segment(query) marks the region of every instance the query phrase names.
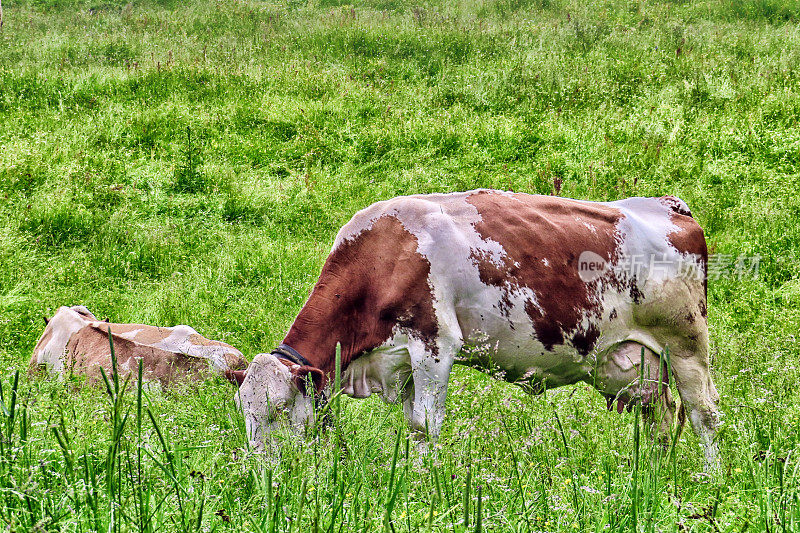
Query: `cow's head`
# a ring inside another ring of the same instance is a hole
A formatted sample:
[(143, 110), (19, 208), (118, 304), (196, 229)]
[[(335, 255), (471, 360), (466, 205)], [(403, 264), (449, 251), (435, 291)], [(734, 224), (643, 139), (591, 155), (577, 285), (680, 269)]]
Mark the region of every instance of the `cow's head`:
[(313, 419), (314, 409), (314, 391), (321, 391), (323, 376), (321, 369), (296, 364), (280, 359), (273, 354), (258, 354), (248, 367), (235, 398), (237, 406), (243, 411), (248, 437), (252, 446), (259, 449), (263, 446), (265, 436), (279, 428), (287, 426), (300, 431)]
[(86, 307), (81, 305), (69, 307), (63, 306), (58, 309), (54, 316), (50, 318), (44, 317), (46, 327), (35, 347), (30, 363), (31, 370), (35, 370), (44, 365), (50, 372), (61, 372), (64, 367), (64, 354), (68, 343), (72, 335), (97, 319)]

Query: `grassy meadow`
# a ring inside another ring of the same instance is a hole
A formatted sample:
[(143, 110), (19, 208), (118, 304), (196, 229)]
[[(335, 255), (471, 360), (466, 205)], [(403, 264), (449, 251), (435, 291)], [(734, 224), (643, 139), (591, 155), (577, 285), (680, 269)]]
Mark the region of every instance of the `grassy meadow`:
[[(5, 0), (0, 45), (0, 517), (7, 531), (268, 531), (272, 532), (445, 531), (797, 531), (800, 527), (800, 277), (800, 126), (800, 3), (795, 0), (420, 0), (288, 0), (281, 2), (246, 0)], [(59, 306), (81, 304), (111, 321), (192, 326), (205, 335), (231, 343), (250, 357), (276, 346), (309, 293), (337, 230), (358, 208), (400, 194), (467, 190), (478, 186), (596, 200), (674, 194), (687, 201), (724, 269), (709, 284), (709, 316), (714, 373), (725, 417), (720, 439), (724, 468), (717, 479), (704, 475), (699, 441), (688, 427), (671, 456), (663, 456), (642, 431), (638, 413), (607, 412), (603, 398), (585, 386), (566, 387), (537, 398), (471, 370), (457, 369), (451, 381), (447, 416), (437, 454), (420, 458), (408, 447), (402, 410), (377, 399), (343, 400), (335, 430), (303, 437), (280, 435), (267, 461), (249, 451), (230, 385), (220, 379), (163, 392), (83, 386), (77, 377), (61, 382), (27, 376), (28, 361), (44, 322)], [(761, 257), (757, 275), (737, 276), (733, 264), (738, 256)]]

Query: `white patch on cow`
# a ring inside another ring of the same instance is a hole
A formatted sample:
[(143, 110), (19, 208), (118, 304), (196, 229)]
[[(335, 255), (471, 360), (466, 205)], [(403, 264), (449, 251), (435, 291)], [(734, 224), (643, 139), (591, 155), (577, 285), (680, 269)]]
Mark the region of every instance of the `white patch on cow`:
[(212, 363), (215, 369), (221, 371), (230, 370), (224, 355), (229, 354), (241, 357), (242, 355), (238, 350), (220, 345), (208, 345), (194, 344), (191, 339), (191, 335), (200, 335), (192, 328), (185, 325), (181, 325), (171, 328), (161, 328), (170, 333), (162, 340), (151, 345), (154, 347), (175, 353), (181, 353), (193, 357), (205, 359)]
[(82, 305), (77, 305), (70, 308), (70, 309), (75, 312), (81, 315), (85, 318), (89, 320), (96, 321), (96, 317), (88, 309), (88, 308)]
[(585, 221), (580, 217), (576, 217), (576, 218), (581, 224), (592, 232), (592, 233), (597, 234), (598, 231), (596, 226), (593, 224)]
[[(672, 222), (673, 211), (655, 198), (634, 197), (606, 204), (618, 208), (625, 215), (618, 226), (619, 238), (619, 252), (621, 256), (632, 262), (637, 270), (637, 277), (650, 280), (658, 279), (663, 280), (676, 278), (680, 264), (689, 265), (696, 269), (701, 268), (700, 258), (692, 254), (679, 252), (669, 239), (669, 235), (683, 230)], [(683, 203), (687, 213), (689, 208)]]
[(145, 329), (141, 328), (125, 332), (115, 333), (115, 335), (127, 340), (135, 341), (137, 335)]
[(64, 369), (64, 354), (68, 343), (72, 335), (90, 323), (86, 316), (95, 317), (84, 306), (67, 307), (62, 305), (50, 320), (43, 336), (50, 332), (51, 336), (48, 342), (43, 346), (37, 345), (34, 351), (34, 355), (37, 365), (45, 365), (48, 372), (61, 374)]

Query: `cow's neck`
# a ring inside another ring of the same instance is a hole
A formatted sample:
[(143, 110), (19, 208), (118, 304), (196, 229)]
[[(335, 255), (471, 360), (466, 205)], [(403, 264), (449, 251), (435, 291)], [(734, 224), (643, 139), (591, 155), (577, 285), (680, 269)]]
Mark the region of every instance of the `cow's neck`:
[(395, 217), (382, 217), (373, 222), (370, 229), (342, 242), (332, 251), (308, 300), (298, 315), (283, 342), (298, 351), (329, 378), (333, 376), (337, 341), (342, 345), (342, 371), (356, 357), (381, 345), (392, 337), (396, 326), (415, 331), (422, 339), (434, 339), (438, 330), (428, 278), (431, 266), (417, 251), (418, 241)]
[[(313, 366), (322, 370), (328, 380), (334, 376), (336, 343), (341, 343), (342, 370), (346, 369), (350, 362), (361, 354), (378, 346), (390, 337), (393, 323), (383, 318), (369, 295), (374, 284), (359, 272), (349, 272), (347, 276), (335, 275), (330, 270), (340, 267), (333, 267), (329, 258), (308, 300), (297, 316), (283, 342), (301, 354)], [(351, 266), (354, 262), (350, 260), (345, 265)]]
[[(370, 340), (358, 334), (355, 325), (340, 317), (332, 316), (310, 309), (306, 306), (300, 313), (282, 342), (298, 352), (307, 359), (311, 366), (318, 368), (326, 375), (326, 379), (332, 379), (335, 369), (335, 354), (337, 341), (342, 347), (341, 357), (342, 365), (342, 371), (346, 369), (350, 362), (361, 354), (380, 345), (382, 341), (374, 339)], [(369, 320), (366, 316), (364, 322)]]

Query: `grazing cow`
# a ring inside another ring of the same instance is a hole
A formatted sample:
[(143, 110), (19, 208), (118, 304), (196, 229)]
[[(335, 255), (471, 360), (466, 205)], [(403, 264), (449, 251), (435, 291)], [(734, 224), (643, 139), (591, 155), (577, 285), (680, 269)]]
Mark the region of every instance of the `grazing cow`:
[(44, 366), (51, 373), (62, 375), (66, 371), (86, 375), (92, 381), (101, 379), (100, 367), (110, 376), (112, 366), (108, 333), (110, 327), (116, 355), (118, 371), (124, 376), (132, 372), (137, 375), (139, 358), (143, 361), (143, 376), (146, 381), (158, 381), (163, 387), (177, 381), (198, 379), (211, 368), (232, 380), (236, 371), (246, 368), (247, 362), (239, 351), (230, 345), (202, 337), (190, 326), (160, 327), (136, 324), (119, 324), (100, 321), (84, 306), (61, 307), (49, 321), (34, 350), (30, 365), (32, 370)]
[[(635, 198), (605, 203), (477, 189), (471, 192), (400, 197), (374, 204), (357, 213), (339, 232), (316, 284), (277, 351), (259, 355), (252, 361), (237, 395), (252, 443), (257, 447), (285, 410), (296, 427), (307, 423), (314, 407), (306, 385), (311, 380), (319, 391), (331, 380), (337, 341), (342, 345), (343, 393), (362, 398), (376, 392), (392, 403), (400, 399), (412, 431), (435, 440), (442, 425), (449, 374), (455, 362), (483, 368), (533, 392), (583, 381), (595, 387), (620, 410), (634, 401), (659, 405), (651, 413), (652, 423), (665, 432), (674, 420), (674, 404), (667, 385), (669, 367), (686, 411), (705, 448), (707, 462), (716, 462), (717, 394), (709, 371), (706, 289), (707, 248), (703, 233), (684, 202), (674, 197)], [(668, 366), (658, 357), (668, 348)]]

